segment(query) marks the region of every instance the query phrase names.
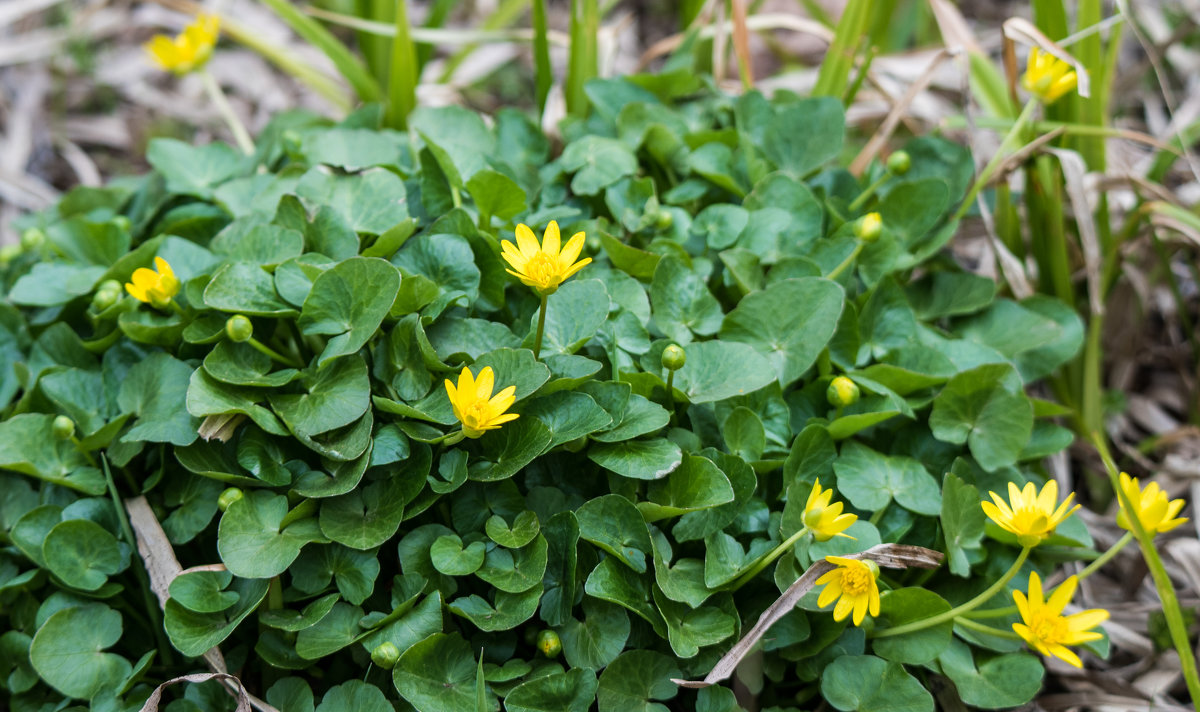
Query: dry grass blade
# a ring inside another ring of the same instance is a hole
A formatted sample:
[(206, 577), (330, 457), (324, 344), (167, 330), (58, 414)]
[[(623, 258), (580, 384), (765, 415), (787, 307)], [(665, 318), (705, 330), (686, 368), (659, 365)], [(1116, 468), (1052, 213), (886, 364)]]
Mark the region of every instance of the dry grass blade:
[(1102, 253), (1093, 209), (1088, 198), (1085, 182), (1087, 168), (1082, 156), (1074, 150), (1051, 148), (1049, 152), (1058, 158), (1063, 171), (1066, 189), (1074, 214), (1084, 255), (1084, 261), (1088, 282), (1089, 306), (1091, 315), (1101, 315), (1104, 311), (1101, 271)]
[(862, 149), (850, 165), (849, 170), (856, 177), (861, 176), (869, 164), (880, 152), (907, 112), (912, 103), (931, 83), (937, 70), (944, 61), (955, 54), (949, 50), (941, 50), (934, 57), (926, 69), (914, 83), (910, 85), (903, 97), (895, 104), (880, 127)]
[[(145, 497), (140, 496), (125, 500), (125, 507), (136, 541), (138, 552), (149, 575), (151, 588), (164, 610), (169, 596), (169, 585), (183, 570), (174, 552), (170, 541)], [(213, 673), (207, 674), (188, 675), (168, 681), (157, 688), (147, 701), (141, 712), (157, 712), (162, 692), (165, 687), (180, 682), (202, 682), (213, 679), (221, 681), (228, 691), (238, 697), (237, 711), (249, 712), (251, 706), (261, 712), (280, 712), (271, 705), (247, 693), (239, 680), (228, 672), (223, 656), (218, 648), (214, 646), (202, 656)], [(224, 565), (212, 565), (192, 568), (187, 570), (224, 570)]]
[[(746, 20), (747, 30), (757, 32), (771, 30), (784, 30), (811, 35), (827, 43), (832, 41), (833, 33), (829, 28), (808, 18), (780, 13), (761, 13), (748, 16)], [(682, 45), (686, 37), (686, 33), (677, 33), (656, 42), (645, 50), (638, 61), (638, 71), (642, 71), (654, 60), (673, 51)], [(711, 39), (719, 33), (732, 31), (732, 22), (715, 22), (700, 29), (697, 34), (699, 39)]]
[(744, 89), (752, 88), (754, 83), (753, 75), (752, 57), (749, 44), (749, 32), (747, 26), (746, 4), (744, 0), (731, 0), (731, 11), (733, 28), (732, 32), (734, 51), (737, 56), (739, 71)]
[[(710, 686), (730, 677), (739, 664), (755, 647), (768, 630), (794, 607), (815, 584), (818, 578), (836, 567), (822, 559), (814, 563), (769, 607), (764, 611), (752, 629), (724, 655), (702, 681), (672, 679), (678, 686), (689, 688), (701, 688)], [(932, 569), (940, 565), (944, 557), (942, 553), (921, 547), (885, 543), (873, 547), (863, 552), (845, 555), (850, 559), (870, 559), (884, 567), (901, 569), (913, 567)]]
[(929, 0), (929, 4), (943, 39), (949, 49), (962, 49), (968, 52), (982, 54), (983, 50), (959, 9), (947, 0)]
[(227, 673), (202, 673), (177, 677), (160, 684), (151, 694), (141, 709), (141, 712), (158, 712), (163, 692), (167, 687), (180, 683), (201, 683), (216, 679), (227, 684), (231, 683), (236, 686), (237, 691), (236, 696), (238, 701), (234, 712), (250, 712), (251, 708), (249, 696), (240, 680), (234, 676)]

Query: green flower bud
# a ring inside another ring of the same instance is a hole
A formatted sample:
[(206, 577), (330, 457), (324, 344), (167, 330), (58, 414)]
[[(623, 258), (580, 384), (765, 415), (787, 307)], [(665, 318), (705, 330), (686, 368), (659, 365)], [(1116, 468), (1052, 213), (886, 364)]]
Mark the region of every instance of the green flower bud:
[(231, 317), (227, 320), (225, 328), (226, 334), (232, 341), (240, 343), (245, 342), (253, 337), (253, 326), (250, 320), (246, 317), (239, 314)]
[(889, 156), (886, 164), (888, 172), (894, 175), (903, 175), (907, 173), (911, 166), (911, 157), (906, 151), (896, 151)]
[(400, 652), (396, 645), (390, 642), (383, 642), (374, 649), (371, 654), (372, 661), (377, 665), (385, 669), (392, 669), (400, 656)]
[(243, 498), (243, 492), (238, 488), (232, 487), (223, 491), (219, 497), (218, 502), (219, 509), (223, 512), (227, 510), (229, 506)]
[(854, 232), (856, 237), (865, 242), (874, 242), (880, 236), (882, 228), (882, 220), (879, 213), (873, 212), (864, 216), (857, 221), (854, 226)]
[(845, 407), (856, 403), (860, 397), (860, 391), (857, 385), (850, 379), (844, 376), (840, 376), (833, 379), (828, 388), (826, 393), (828, 402), (833, 406), (838, 407)]
[(111, 307), (121, 298), (123, 290), (121, 284), (115, 280), (107, 280), (99, 285), (93, 297), (93, 306), (98, 313)]
[(671, 371), (676, 371), (682, 368), (686, 362), (686, 353), (682, 348), (675, 344), (671, 344), (664, 349), (661, 359), (663, 367)]
[(655, 227), (660, 230), (668, 230), (673, 224), (674, 218), (672, 212), (665, 210), (660, 210), (655, 217)]
[(15, 244), (0, 246), (0, 267), (8, 265), (11, 261), (15, 259), (21, 254), (22, 250), (20, 246)]
[(131, 222), (127, 216), (119, 215), (114, 217), (111, 222), (122, 232), (129, 232), (131, 229)]
[(74, 421), (70, 418), (64, 415), (59, 415), (54, 420), (52, 426), (52, 430), (55, 437), (60, 440), (68, 440), (73, 437), (76, 427)]
[(562, 644), (559, 635), (553, 630), (547, 629), (540, 632), (537, 639), (537, 647), (542, 654), (549, 658), (555, 658), (562, 652)]
[(37, 249), (45, 242), (45, 235), (39, 228), (31, 228), (22, 234), (20, 240), (21, 247), (26, 251), (32, 251)]

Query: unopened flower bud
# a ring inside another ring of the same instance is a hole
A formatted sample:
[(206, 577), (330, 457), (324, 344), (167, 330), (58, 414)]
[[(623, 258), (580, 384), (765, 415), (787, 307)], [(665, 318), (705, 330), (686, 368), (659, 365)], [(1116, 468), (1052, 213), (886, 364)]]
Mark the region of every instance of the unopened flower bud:
[(559, 635), (553, 630), (547, 629), (540, 632), (537, 639), (537, 647), (542, 654), (549, 658), (555, 658), (562, 652), (562, 644)]
[(93, 306), (97, 312), (103, 311), (111, 307), (121, 298), (123, 291), (120, 282), (113, 280), (106, 280), (99, 285), (93, 297)]
[(225, 327), (226, 334), (232, 341), (240, 343), (245, 342), (253, 337), (253, 326), (250, 320), (244, 316), (239, 314), (230, 317), (227, 321)]
[(655, 217), (655, 227), (660, 230), (667, 230), (673, 225), (674, 219), (673, 214), (666, 210), (660, 210)]
[(886, 164), (888, 172), (894, 175), (903, 175), (907, 173), (911, 166), (911, 157), (906, 151), (896, 151), (889, 156)]
[(844, 376), (840, 376), (833, 379), (828, 388), (826, 394), (828, 402), (835, 407), (844, 407), (852, 405), (858, 401), (860, 397), (860, 391), (858, 386), (850, 379)]
[(686, 362), (686, 353), (681, 347), (675, 344), (671, 344), (664, 349), (661, 359), (663, 367), (671, 371), (676, 371), (682, 368)]
[(394, 667), (400, 656), (400, 652), (396, 645), (390, 642), (385, 641), (376, 647), (371, 654), (371, 658), (374, 663), (384, 669), (390, 669)]
[(20, 242), (22, 248), (26, 251), (30, 251), (38, 249), (45, 242), (45, 235), (39, 228), (32, 228), (27, 230), (21, 235)]
[(131, 229), (131, 222), (127, 216), (119, 215), (110, 220), (121, 232), (129, 232)]
[(857, 221), (854, 226), (854, 232), (856, 237), (865, 242), (874, 242), (880, 236), (882, 228), (882, 220), (879, 212), (873, 212), (864, 216)]
[(68, 440), (74, 436), (76, 426), (72, 419), (64, 415), (59, 415), (54, 420), (52, 426), (52, 430), (55, 437), (60, 440)]
[(0, 246), (0, 267), (6, 266), (21, 254), (22, 250), (20, 246), (15, 244)]
[(231, 487), (223, 491), (219, 497), (218, 502), (218, 508), (223, 512), (227, 510), (229, 506), (243, 498), (243, 493), (241, 489), (235, 487)]

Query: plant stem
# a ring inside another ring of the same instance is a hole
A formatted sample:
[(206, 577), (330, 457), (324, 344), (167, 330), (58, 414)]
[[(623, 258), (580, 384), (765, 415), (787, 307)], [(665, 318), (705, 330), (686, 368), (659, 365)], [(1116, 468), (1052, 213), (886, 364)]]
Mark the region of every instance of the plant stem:
[(1007, 133), (996, 153), (980, 173), (969, 192), (952, 219), (956, 220), (961, 219), (974, 204), (979, 193), (990, 181), (993, 175), (1008, 155), (1013, 147), (1020, 139), (1026, 126), (1031, 119), (1038, 104), (1037, 99), (1030, 99)]
[(849, 255), (836, 267), (826, 276), (826, 279), (836, 280), (839, 275), (854, 263), (865, 247), (865, 242), (859, 241), (850, 255)]
[(954, 620), (954, 624), (988, 635), (1001, 638), (1015, 640), (1021, 640), (1020, 636), (1011, 631), (1007, 631), (982, 624), (965, 617), (959, 617)]
[(924, 619), (914, 621), (897, 627), (884, 629), (875, 633), (874, 638), (891, 637), (925, 629), (956, 618), (978, 607), (992, 598), (1001, 591), (1010, 580), (1016, 575), (1027, 559), (1032, 547), (1024, 547), (1008, 571), (985, 591), (969, 601), (943, 613)]
[(305, 365), (296, 360), (288, 357), (281, 354), (262, 343), (252, 336), (246, 343), (256, 350), (277, 362), (294, 368), (303, 369)]
[(1163, 612), (1172, 641), (1179, 655), (1182, 671), (1193, 705), (1200, 706), (1200, 674), (1176, 594), (1154, 543), (1153, 533), (1146, 530), (1138, 516), (1133, 514), (1137, 509), (1120, 486), (1118, 476), (1118, 470), (1103, 438), (1098, 432), (1093, 432), (1090, 438), (1102, 457), (1114, 491), (1117, 495), (1121, 505), (1128, 514), (1127, 518), (1133, 533), (1138, 542), (1161, 600)]
[[(1119, 553), (1135, 537), (1131, 532), (1127, 532), (1123, 537), (1116, 542), (1107, 550), (1076, 575), (1079, 580), (1084, 579), (1097, 571)], [(1015, 605), (1002, 608), (980, 610), (965, 614), (971, 618), (985, 618), (1002, 617), (1016, 613), (1018, 609)], [(1058, 585), (1046, 595), (1052, 595)]]
[(760, 558), (726, 590), (734, 591), (740, 588), (759, 574), (764, 569), (794, 546), (808, 531), (808, 527), (804, 526), (772, 550)]
[[(168, 666), (173, 665), (172, 647), (166, 637), (159, 615), (159, 609), (150, 592), (150, 580), (141, 557), (135, 557), (141, 564), (136, 563), (132, 566), (139, 581), (147, 613), (149, 626), (153, 629), (163, 663)], [(138, 551), (137, 542), (130, 525), (122, 502), (119, 496), (106, 457), (102, 456), (102, 463), (108, 491), (113, 502), (122, 534), (134, 552)]]
[(536, 361), (539, 358), (543, 337), (547, 309), (548, 295), (542, 293), (538, 321), (533, 352)]
[(848, 210), (852, 213), (857, 212), (876, 192), (887, 180), (892, 175), (885, 171), (878, 179), (871, 184), (848, 206)]
[(248, 132), (230, 105), (218, 82), (207, 69), (200, 69), (199, 74), (208, 95), (230, 129), (239, 148), (247, 155), (253, 155), (255, 151), (255, 146)]
[(673, 394), (673, 383), (675, 371), (668, 369), (666, 388), (667, 392), (667, 401), (668, 411), (673, 419), (674, 416), (675, 406)]

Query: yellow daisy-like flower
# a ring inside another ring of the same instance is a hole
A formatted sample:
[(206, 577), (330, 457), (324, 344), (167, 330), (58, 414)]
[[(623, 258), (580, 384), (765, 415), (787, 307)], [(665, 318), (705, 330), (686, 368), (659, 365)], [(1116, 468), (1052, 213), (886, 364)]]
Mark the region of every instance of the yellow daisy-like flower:
[(210, 58), (219, 36), (219, 17), (211, 14), (200, 14), (193, 23), (189, 25), (178, 35), (173, 38), (163, 35), (156, 35), (144, 47), (160, 67), (177, 75), (183, 75), (201, 68)]
[(1053, 592), (1048, 601), (1044, 601), (1041, 582), (1037, 572), (1030, 574), (1028, 597), (1020, 591), (1013, 591), (1014, 600), (1024, 623), (1013, 623), (1013, 629), (1028, 645), (1044, 655), (1057, 657), (1078, 668), (1082, 667), (1081, 658), (1065, 646), (1079, 644), (1103, 638), (1101, 634), (1090, 630), (1109, 618), (1108, 611), (1101, 609), (1090, 609), (1067, 616), (1061, 614), (1070, 601), (1078, 583), (1077, 576), (1071, 576)]
[(1076, 73), (1067, 62), (1061, 60), (1051, 54), (1034, 47), (1030, 51), (1029, 61), (1022, 82), (1023, 87), (1032, 94), (1036, 96), (1045, 104), (1050, 104), (1076, 88), (1078, 81)]
[(502, 242), (502, 256), (512, 268), (505, 271), (515, 276), (524, 284), (533, 288), (544, 296), (554, 293), (562, 283), (592, 261), (590, 257), (577, 261), (584, 244), (585, 236), (583, 232), (576, 233), (560, 250), (560, 232), (556, 221), (551, 221), (547, 227), (540, 246), (532, 229), (523, 224), (518, 225), (515, 232), (517, 241), (516, 245), (506, 240)]
[(853, 624), (859, 626), (868, 611), (873, 616), (878, 616), (880, 607), (880, 599), (877, 581), (879, 573), (878, 565), (874, 561), (853, 559), (828, 555), (825, 560), (838, 566), (817, 579), (816, 585), (826, 585), (818, 599), (818, 606), (825, 607), (837, 599), (837, 604), (833, 612), (835, 621), (843, 620), (853, 611)]
[(461, 422), (463, 433), (470, 438), (479, 438), (485, 431), (499, 428), (501, 424), (517, 419), (519, 415), (505, 412), (515, 401), (515, 385), (505, 388), (493, 397), (494, 373), (490, 366), (483, 368), (476, 379), (469, 367), (464, 367), (459, 377), (457, 388), (449, 379), (445, 380), (445, 385), (455, 417)]
[[(1143, 491), (1137, 478), (1132, 478), (1123, 471), (1120, 475), (1120, 487), (1133, 505), (1136, 517), (1146, 531), (1152, 533), (1166, 532), (1186, 522), (1187, 518), (1176, 518), (1186, 503), (1183, 499), (1169, 500), (1167, 495), (1156, 482), (1150, 482)], [(1119, 527), (1131, 531), (1131, 526), (1123, 503), (1116, 519)]]
[(981, 506), (986, 515), (1000, 527), (1014, 534), (1021, 546), (1030, 547), (1035, 546), (1053, 534), (1057, 526), (1081, 506), (1070, 506), (1075, 493), (1070, 494), (1056, 509), (1058, 490), (1056, 481), (1050, 480), (1038, 494), (1034, 483), (1027, 483), (1020, 491), (1015, 484), (1010, 482), (1008, 486), (1009, 502), (1004, 502), (995, 492), (988, 492), (994, 502), (982, 502)]
[(139, 268), (132, 273), (131, 282), (125, 284), (125, 288), (128, 293), (140, 301), (151, 304), (159, 308), (164, 308), (179, 291), (180, 283), (167, 261), (161, 257), (155, 257), (155, 266), (157, 271), (146, 268)]
[(833, 489), (823, 489), (817, 479), (807, 501), (803, 516), (804, 524), (813, 535), (816, 541), (823, 542), (837, 536), (855, 539), (855, 537), (842, 533), (858, 519), (857, 515), (842, 512), (844, 506), (842, 502), (831, 503)]

